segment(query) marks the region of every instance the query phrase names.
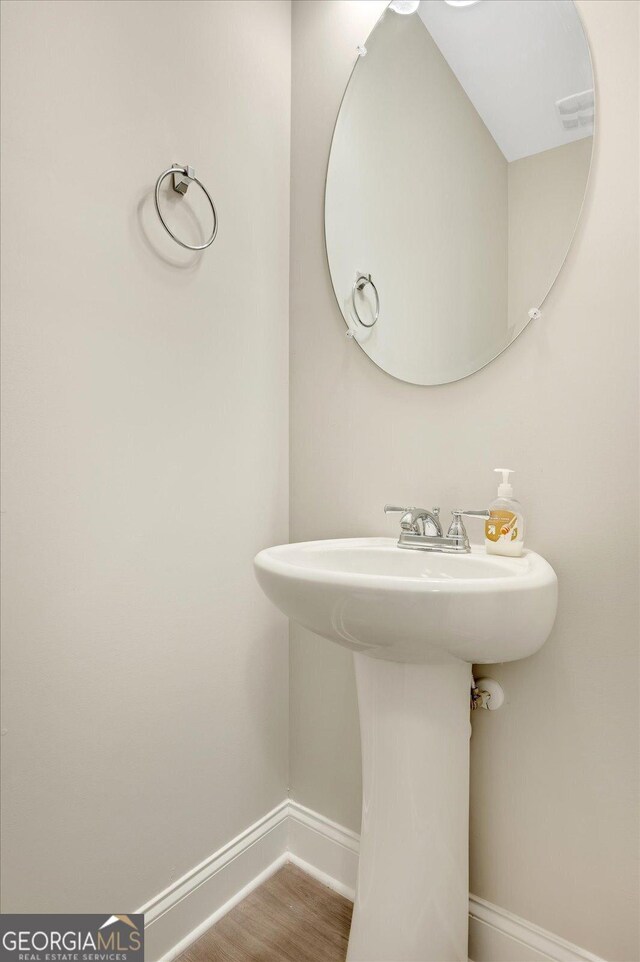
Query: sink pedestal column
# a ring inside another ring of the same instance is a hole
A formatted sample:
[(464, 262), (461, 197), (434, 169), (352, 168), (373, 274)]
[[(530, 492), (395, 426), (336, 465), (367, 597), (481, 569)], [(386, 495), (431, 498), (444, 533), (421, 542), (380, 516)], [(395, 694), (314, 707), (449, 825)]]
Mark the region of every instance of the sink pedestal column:
[(347, 958), (349, 962), (466, 962), (468, 930), (468, 850), (470, 699), (471, 665), (458, 661), (436, 664), (400, 664), (355, 653), (355, 661), (362, 745), (363, 799), (360, 860), (355, 904)]

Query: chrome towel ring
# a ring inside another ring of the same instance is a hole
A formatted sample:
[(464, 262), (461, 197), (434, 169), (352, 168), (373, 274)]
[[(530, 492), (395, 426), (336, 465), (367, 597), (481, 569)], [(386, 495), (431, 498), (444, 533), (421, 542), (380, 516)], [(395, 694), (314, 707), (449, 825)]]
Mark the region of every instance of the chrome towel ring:
[[(174, 164), (158, 177), (155, 188), (155, 205), (161, 224), (174, 241), (184, 248), (196, 251), (204, 250), (212, 244), (216, 237), (218, 226), (218, 218), (214, 203), (209, 193), (202, 183), (196, 178), (194, 168), (188, 166), (182, 166)], [(213, 214), (213, 227), (211, 235), (203, 245), (191, 245), (181, 240), (174, 234), (165, 221), (161, 212), (159, 200), (161, 186), (166, 177), (173, 174), (173, 189), (182, 195), (186, 194), (190, 184), (195, 183), (201, 188), (208, 200)]]
[[(376, 286), (371, 278), (371, 274), (368, 275), (360, 274), (356, 278), (352, 290), (352, 302), (355, 315), (359, 323), (366, 328), (370, 328), (374, 326), (378, 320), (380, 312), (380, 300)], [(370, 323), (365, 323), (360, 316), (356, 304), (356, 291), (360, 292), (368, 285), (372, 286), (375, 297), (375, 312), (373, 321)]]

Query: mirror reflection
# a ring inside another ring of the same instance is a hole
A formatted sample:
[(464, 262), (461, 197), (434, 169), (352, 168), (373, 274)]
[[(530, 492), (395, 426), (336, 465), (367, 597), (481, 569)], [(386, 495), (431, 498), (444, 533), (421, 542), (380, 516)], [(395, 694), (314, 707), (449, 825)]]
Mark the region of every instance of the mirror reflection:
[(375, 363), (397, 378), (421, 385), (454, 381), (478, 370), (502, 352), (530, 322), (530, 312), (541, 306), (566, 257), (582, 207), (591, 159), (594, 124), (594, 83), (588, 46), (573, 0), (478, 0), (462, 3), (451, 0), (393, 0), (373, 30), (351, 76), (336, 123), (327, 173), (325, 219), (327, 252), (334, 291), (350, 332)]

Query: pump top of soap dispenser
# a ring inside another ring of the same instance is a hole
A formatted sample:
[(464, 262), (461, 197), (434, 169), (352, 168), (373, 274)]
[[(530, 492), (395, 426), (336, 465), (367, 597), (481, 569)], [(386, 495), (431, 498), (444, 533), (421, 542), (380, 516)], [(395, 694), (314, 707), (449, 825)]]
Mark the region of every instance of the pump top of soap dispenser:
[(498, 487), (498, 497), (503, 498), (513, 498), (513, 487), (510, 481), (510, 476), (515, 472), (511, 469), (501, 468), (496, 468), (494, 471), (502, 474), (502, 481)]

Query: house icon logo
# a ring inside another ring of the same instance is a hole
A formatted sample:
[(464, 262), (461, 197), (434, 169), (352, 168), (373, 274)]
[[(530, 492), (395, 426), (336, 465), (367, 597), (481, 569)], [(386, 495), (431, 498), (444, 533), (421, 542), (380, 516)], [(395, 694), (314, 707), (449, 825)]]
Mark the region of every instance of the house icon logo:
[(100, 930), (104, 929), (117, 922), (120, 921), (129, 926), (136, 931), (139, 931), (138, 926), (134, 923), (129, 915), (112, 915), (100, 926)]

